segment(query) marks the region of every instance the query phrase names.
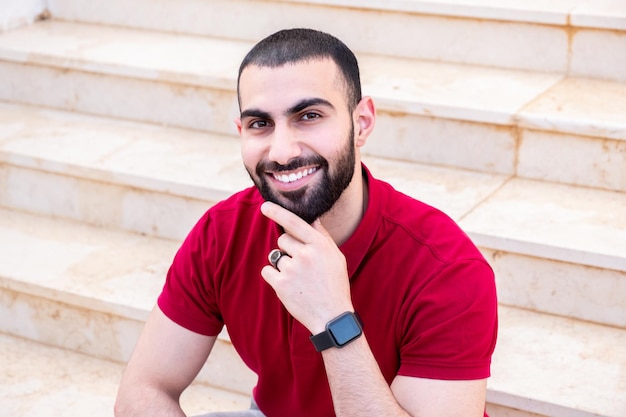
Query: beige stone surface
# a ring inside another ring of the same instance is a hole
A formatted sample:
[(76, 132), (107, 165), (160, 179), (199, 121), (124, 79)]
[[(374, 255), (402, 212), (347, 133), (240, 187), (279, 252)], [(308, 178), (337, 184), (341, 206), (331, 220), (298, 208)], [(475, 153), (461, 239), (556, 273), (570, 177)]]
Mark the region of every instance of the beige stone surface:
[(289, 0), (295, 2), (325, 4), (338, 3), (355, 7), (366, 7), (429, 14), (470, 18), (488, 19), (564, 25), (571, 10), (580, 5), (584, 4), (586, 0), (555, 0), (548, 2), (541, 0), (528, 0), (523, 2), (516, 0), (440, 0), (436, 1), (420, 0), (343, 0), (337, 2), (330, 0)]
[(501, 306), (499, 310), (500, 319), (498, 344), (492, 365), (492, 376), (489, 382), (488, 402), (551, 417), (593, 416), (622, 417), (626, 409), (626, 352), (626, 330), (590, 324), (565, 318), (540, 314)]
[(526, 256), (510, 252), (482, 248), (483, 253), (495, 272), (498, 295), (498, 299), (501, 304), (609, 325), (626, 329), (626, 304), (623, 299), (626, 294), (626, 272), (609, 269), (591, 267), (572, 262), (560, 262), (535, 256)]
[(397, 190), (435, 207), (443, 211), (454, 219), (461, 219), (501, 186), (509, 178), (503, 175), (493, 175), (426, 165), (365, 156), (364, 161), (374, 176), (388, 182)]
[(363, 56), (360, 61), (364, 93), (374, 97), (383, 110), (423, 115), (432, 117), (436, 116), (460, 120), (507, 125), (513, 124), (518, 110), (541, 94), (560, 80), (561, 76), (557, 74), (508, 70), (436, 62), (374, 56)]
[[(0, 382), (0, 405), (3, 415), (14, 417), (35, 417), (80, 416), (105, 417), (112, 416), (115, 398), (123, 369), (122, 364), (96, 359), (92, 357), (61, 349), (41, 345), (21, 339), (0, 334), (0, 354), (3, 358)], [(185, 412), (192, 415), (204, 412), (244, 409), (249, 406), (250, 397), (200, 384), (193, 384), (181, 397), (181, 406)]]
[(566, 78), (548, 90), (519, 112), (520, 127), (581, 135), (620, 140), (626, 140), (626, 83), (576, 78)]
[(522, 177), (544, 181), (569, 184), (615, 191), (626, 192), (626, 140), (601, 137), (580, 136), (575, 134), (530, 130), (524, 130), (521, 136), (517, 169), (517, 174)]
[[(626, 3), (620, 0), (337, 0), (287, 0), (263, 2), (256, 0), (90, 0), (48, 0), (53, 19), (0, 35), (0, 99), (15, 103), (0, 103), (0, 278), (0, 331), (72, 350), (53, 349), (0, 334), (0, 413), (14, 416), (109, 415), (122, 365), (93, 357), (125, 362), (160, 289), (169, 263), (179, 243), (196, 219), (214, 202), (251, 183), (241, 165), (233, 120), (238, 115), (234, 87), (238, 63), (255, 40), (285, 26), (307, 26), (333, 32), (360, 54), (365, 94), (375, 96), (379, 116), (377, 129), (363, 152), (373, 173), (407, 194), (440, 208), (458, 221), (480, 246), (496, 272), (500, 304), (500, 335), (487, 392), (491, 417), (624, 417), (626, 411), (626, 266), (626, 87)], [(224, 331), (197, 382), (217, 384), (227, 392), (195, 384), (184, 397), (185, 409), (193, 414), (212, 409), (246, 408), (254, 377), (241, 362)], [(24, 103), (65, 111), (14, 105)]]
[[(213, 36), (220, 36), (247, 41), (253, 41), (284, 27), (311, 27), (335, 33), (360, 52), (384, 54), (515, 68), (549, 71), (567, 72), (570, 51), (575, 60), (594, 70), (589, 75), (611, 76), (618, 68), (587, 61), (596, 45), (595, 53), (612, 50), (620, 44), (611, 40), (611, 30), (625, 31), (626, 20), (623, 1), (617, 0), (588, 1), (584, 0), (532, 1), (505, 0), (448, 0), (442, 1), (396, 0), (339, 1), (319, 0), (312, 1), (296, 0), (266, 3), (263, 9), (254, 14), (247, 12), (256, 6), (253, 0), (232, 1), (214, 0), (210, 4), (195, 0), (186, 0), (184, 4), (164, 1), (156, 4), (148, 0), (136, 1), (133, 8), (127, 7), (122, 0), (110, 1), (91, 1), (87, 8), (78, 0), (54, 0), (49, 4), (53, 14), (65, 19)], [(593, 46), (577, 39), (581, 28), (593, 28), (599, 36)], [(603, 54), (603, 58), (619, 62), (619, 54)], [(333, 19), (326, 19), (328, 5), (333, 5)], [(428, 39), (428, 42), (404, 42), (405, 39)], [(611, 49), (601, 42), (611, 42)], [(237, 21), (239, 25), (227, 25), (232, 21)]]
[(459, 222), (479, 246), (583, 265), (626, 271), (626, 194), (620, 193), (514, 178)]
[[(0, 56), (18, 63), (43, 64), (111, 76), (123, 76), (141, 79), (228, 90), (234, 89), (238, 64), (249, 47), (249, 43), (220, 40), (64, 22), (50, 21), (0, 37)], [(503, 124), (511, 123), (514, 112), (559, 80), (560, 75), (501, 70), (479, 67), (368, 56), (362, 56), (361, 61), (365, 93), (379, 98), (389, 110)], [(549, 58), (555, 53), (538, 54)], [(81, 96), (74, 99), (84, 101), (88, 98)], [(438, 60), (446, 58), (434, 56), (430, 59)], [(466, 50), (461, 43), (456, 48)], [(424, 54), (412, 54), (417, 59)], [(500, 37), (488, 36), (495, 41)], [(465, 62), (462, 58), (451, 61)], [(477, 54), (476, 49), (466, 48)]]
[(582, 2), (571, 14), (571, 21), (573, 25), (578, 26), (601, 28), (622, 30), (626, 30), (626, 3), (620, 0), (595, 0)]
[(140, 320), (147, 318), (147, 313), (152, 307), (163, 284), (165, 274), (180, 243), (174, 241), (150, 238), (132, 233), (96, 228), (76, 222), (59, 219), (46, 218), (0, 209), (0, 245), (2, 256), (0, 264), (0, 282), (4, 288), (36, 295), (52, 294), (57, 301), (64, 302), (83, 308)]
[(572, 55), (570, 67), (570, 74), (574, 76), (585, 77), (599, 78), (621, 82), (626, 82), (626, 17), (621, 17), (617, 24), (621, 27), (619, 31), (615, 30), (610, 31), (588, 30), (577, 30), (572, 40)]

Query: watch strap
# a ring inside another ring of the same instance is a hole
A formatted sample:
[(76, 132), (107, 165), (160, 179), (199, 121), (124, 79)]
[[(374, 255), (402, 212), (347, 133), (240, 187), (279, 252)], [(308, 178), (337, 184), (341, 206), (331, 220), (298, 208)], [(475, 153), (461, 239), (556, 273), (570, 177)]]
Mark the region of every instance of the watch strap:
[[(327, 323), (325, 331), (319, 333), (315, 335), (310, 336), (311, 341), (318, 352), (328, 349), (332, 347), (341, 347), (345, 345), (338, 345), (335, 341), (333, 337), (329, 328), (332, 324), (338, 320), (346, 315), (351, 315), (355, 320), (360, 332), (358, 336), (362, 335), (362, 329), (363, 325), (361, 320), (359, 316), (356, 312), (346, 312), (332, 320)], [(345, 343), (350, 343), (353, 339)]]
[(317, 352), (320, 352), (336, 345), (329, 331), (326, 330), (322, 332), (311, 336), (310, 339), (314, 346)]

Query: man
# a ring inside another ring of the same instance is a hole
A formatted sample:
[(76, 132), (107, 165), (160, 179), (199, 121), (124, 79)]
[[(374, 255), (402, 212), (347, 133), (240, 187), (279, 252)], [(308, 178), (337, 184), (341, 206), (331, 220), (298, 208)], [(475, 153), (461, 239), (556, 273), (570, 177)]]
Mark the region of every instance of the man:
[(259, 377), (253, 395), (253, 410), (231, 415), (300, 416), (483, 416), (486, 385), (496, 334), (496, 303), (493, 273), (477, 249), (446, 215), (392, 189), (389, 185), (372, 177), (361, 161), (359, 151), (374, 128), (375, 110), (371, 97), (361, 97), (358, 63), (350, 50), (336, 38), (313, 30), (297, 29), (278, 32), (255, 45), (241, 64), (238, 83), (240, 118), (235, 122), (241, 137), (243, 161), (256, 187), (244, 190), (211, 208), (194, 227), (176, 255), (163, 290), (125, 371), (116, 406), (117, 416), (183, 416), (177, 400), (202, 367), (224, 323), (240, 356)]

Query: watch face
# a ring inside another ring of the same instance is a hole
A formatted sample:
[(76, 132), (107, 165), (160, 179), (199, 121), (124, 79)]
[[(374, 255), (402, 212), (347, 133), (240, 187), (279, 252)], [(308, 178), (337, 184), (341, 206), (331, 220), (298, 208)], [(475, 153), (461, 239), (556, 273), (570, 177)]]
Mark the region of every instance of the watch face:
[(361, 334), (361, 330), (354, 317), (350, 314), (345, 314), (336, 319), (329, 327), (329, 330), (336, 343), (340, 346), (344, 345), (357, 337)]

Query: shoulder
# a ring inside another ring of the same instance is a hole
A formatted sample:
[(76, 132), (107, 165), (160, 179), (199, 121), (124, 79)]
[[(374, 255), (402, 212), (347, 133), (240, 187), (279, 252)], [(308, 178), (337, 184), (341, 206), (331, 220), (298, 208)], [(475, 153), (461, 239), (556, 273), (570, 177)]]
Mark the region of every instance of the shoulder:
[(232, 195), (224, 200), (219, 202), (209, 209), (207, 213), (211, 216), (233, 216), (243, 212), (248, 212), (257, 208), (262, 204), (263, 200), (256, 187), (249, 187)]
[(484, 262), (483, 256), (468, 236), (452, 218), (441, 210), (396, 190), (389, 184), (380, 180), (373, 179), (374, 187), (378, 188), (378, 197), (380, 201), (380, 208), (381, 226), (386, 233), (395, 235), (399, 238), (411, 240), (414, 244), (426, 246), (432, 253), (432, 255), (445, 263), (449, 263), (464, 259), (476, 259)]
[(260, 206), (264, 201), (255, 187), (250, 187), (234, 194), (210, 207), (198, 221), (193, 229), (205, 229), (210, 226), (220, 225), (222, 226), (235, 225), (245, 226), (245, 223), (252, 222), (257, 218), (262, 217), (260, 210)]

